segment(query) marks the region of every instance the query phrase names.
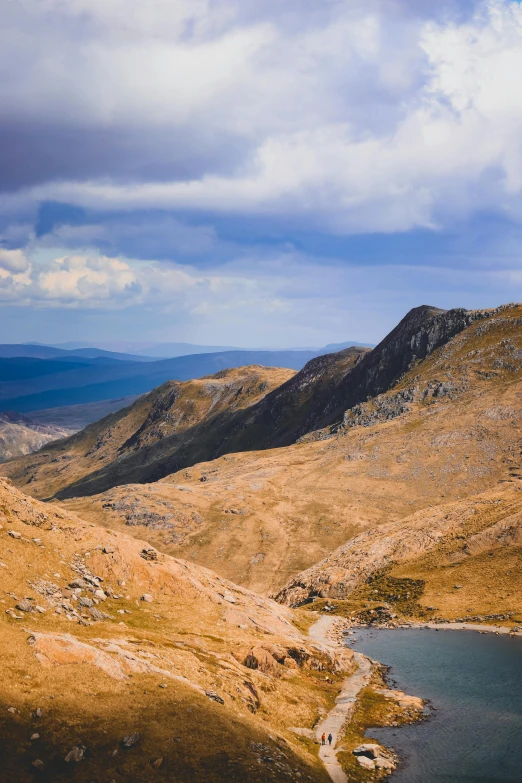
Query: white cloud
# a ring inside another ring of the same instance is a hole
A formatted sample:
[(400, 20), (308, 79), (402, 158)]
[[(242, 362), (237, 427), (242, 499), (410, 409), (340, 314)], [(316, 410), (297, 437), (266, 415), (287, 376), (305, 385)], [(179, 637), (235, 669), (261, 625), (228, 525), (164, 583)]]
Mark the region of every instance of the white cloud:
[[(43, 255), (37, 248), (23, 275), (14, 269), (0, 268), (0, 299), (11, 304), (31, 304), (37, 307), (57, 307), (89, 309), (118, 309), (136, 306), (182, 309), (188, 312), (209, 314), (223, 308), (242, 309), (251, 305), (254, 299), (269, 308), (273, 289), (273, 281), (260, 282), (250, 273), (221, 270), (217, 273), (206, 275), (189, 266), (94, 255), (65, 255), (55, 256), (47, 250)], [(21, 251), (9, 251), (22, 255)]]
[(27, 271), (29, 266), (29, 262), (24, 252), (20, 249), (10, 250), (0, 248), (0, 269), (12, 273), (21, 273)]
[[(488, 209), (522, 218), (522, 7), (511, 0), (469, 0), (477, 12), (463, 20), (431, 21), (426, 15), (397, 0), (336, 0), (312, 3), (191, 0), (30, 0), (5, 4), (0, 32), (0, 68), (11, 76), (0, 81), (0, 101), (5, 121), (38, 129), (57, 121), (68, 142), (85, 132), (85, 150), (95, 157), (109, 131), (122, 141), (98, 163), (105, 176), (101, 179), (77, 168), (85, 157), (73, 153), (65, 175), (54, 172), (2, 197), (2, 207), (14, 209), (43, 200), (58, 200), (103, 210), (166, 209), (277, 215), (336, 232), (397, 232), (419, 227), (435, 227)], [(34, 155), (42, 147), (34, 141)]]
[[(209, 170), (194, 178), (117, 180), (69, 179), (44, 183), (25, 192), (29, 200), (55, 199), (102, 209), (160, 208), (274, 214), (315, 221), (319, 225), (338, 232), (405, 231), (417, 227), (433, 227), (484, 209), (521, 213), (522, 173), (522, 9), (518, 3), (496, 0), (479, 3), (476, 15), (469, 21), (437, 23), (409, 17), (386, 2), (323, 4), (319, 15), (305, 14), (289, 28), (270, 3), (267, 15), (243, 21), (235, 1), (218, 8), (213, 2), (144, 4), (134, 0), (129, 12), (123, 1), (63, 3), (49, 0), (38, 13), (54, 15), (53, 35), (61, 36), (67, 23), (84, 13), (91, 22), (83, 39), (50, 49), (45, 33), (31, 66), (1, 88), (0, 97), (7, 113), (67, 112), (70, 122), (143, 128), (161, 127), (165, 132), (159, 154), (169, 158), (168, 129), (195, 134), (202, 150), (208, 138), (226, 132), (245, 142), (250, 152), (223, 174)], [(26, 4), (36, 15), (36, 3)]]

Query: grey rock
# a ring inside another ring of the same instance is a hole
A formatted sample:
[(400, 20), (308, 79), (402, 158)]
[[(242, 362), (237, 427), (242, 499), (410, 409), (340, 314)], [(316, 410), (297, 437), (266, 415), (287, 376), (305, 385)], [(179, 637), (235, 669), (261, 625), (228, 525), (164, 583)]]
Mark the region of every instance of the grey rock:
[(84, 758), (85, 750), (84, 746), (74, 746), (69, 752), (66, 756), (64, 760), (68, 763), (72, 762), (79, 763)]
[(140, 740), (142, 735), (138, 732), (128, 735), (123, 738), (121, 743), (124, 748), (130, 748), (137, 744)]
[(357, 759), (360, 766), (368, 770), (375, 770), (376, 766), (376, 761), (365, 756), (358, 756)]
[(140, 552), (140, 556), (144, 559), (148, 561), (157, 561), (158, 559), (158, 554), (156, 550), (152, 548), (145, 548)]
[(352, 752), (355, 756), (366, 756), (370, 758), (374, 759), (382, 755), (383, 750), (381, 746), (377, 744), (373, 743), (365, 743), (356, 747)]
[(28, 613), (34, 611), (35, 607), (33, 603), (26, 599), (22, 599), (17, 605), (16, 603), (16, 608), (20, 611)]
[(216, 702), (220, 704), (224, 704), (225, 703), (223, 698), (216, 693), (215, 691), (209, 690), (210, 691), (206, 691), (206, 693), (207, 697)]
[(69, 587), (73, 588), (77, 588), (84, 589), (87, 587), (87, 583), (84, 579), (80, 578), (72, 580), (69, 584)]
[(19, 539), (21, 538), (21, 534), (18, 531), (10, 530), (9, 529), (8, 533), (11, 537), (15, 539)]

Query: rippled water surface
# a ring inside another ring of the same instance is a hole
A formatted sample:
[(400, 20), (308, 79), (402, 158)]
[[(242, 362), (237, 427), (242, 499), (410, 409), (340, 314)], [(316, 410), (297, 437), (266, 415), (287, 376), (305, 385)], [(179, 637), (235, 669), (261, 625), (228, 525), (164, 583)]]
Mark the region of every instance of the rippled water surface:
[(497, 781), (522, 783), (522, 639), (465, 631), (444, 631), (418, 630), (374, 631), (357, 631), (354, 648), (391, 667), (390, 681), (406, 692), (429, 699), (437, 709), (430, 720), (417, 725), (395, 728), (373, 729), (367, 733), (395, 749), (404, 761), (389, 781), (395, 783), (493, 783)]

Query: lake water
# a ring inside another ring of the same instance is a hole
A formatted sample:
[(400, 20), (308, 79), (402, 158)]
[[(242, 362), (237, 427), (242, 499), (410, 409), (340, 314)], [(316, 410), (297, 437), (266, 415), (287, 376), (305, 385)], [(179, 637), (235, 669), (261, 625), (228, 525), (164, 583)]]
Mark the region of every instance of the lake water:
[(407, 693), (429, 699), (437, 709), (429, 720), (411, 726), (371, 729), (367, 734), (396, 750), (403, 762), (390, 779), (396, 783), (522, 783), (522, 639), (465, 631), (397, 630), (365, 630), (356, 631), (354, 648), (391, 667), (389, 681)]

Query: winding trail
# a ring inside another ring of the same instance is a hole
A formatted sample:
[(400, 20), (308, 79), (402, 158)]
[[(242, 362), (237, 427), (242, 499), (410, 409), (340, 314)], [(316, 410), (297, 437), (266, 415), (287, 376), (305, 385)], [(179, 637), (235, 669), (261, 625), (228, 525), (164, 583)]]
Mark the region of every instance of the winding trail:
[[(316, 728), (316, 737), (320, 743), (323, 732), (327, 736), (331, 733), (333, 737), (332, 746), (326, 745), (320, 747), (319, 755), (333, 783), (348, 783), (348, 779), (337, 759), (336, 747), (338, 738), (347, 722), (351, 719), (357, 700), (358, 693), (370, 682), (372, 670), (372, 662), (365, 656), (355, 651), (354, 659), (358, 667), (355, 673), (346, 678), (343, 682), (339, 693), (335, 701), (335, 705), (324, 720)], [(329, 639), (329, 630), (336, 621), (334, 617), (323, 616), (309, 629), (309, 636), (314, 641), (326, 647), (338, 646)]]

